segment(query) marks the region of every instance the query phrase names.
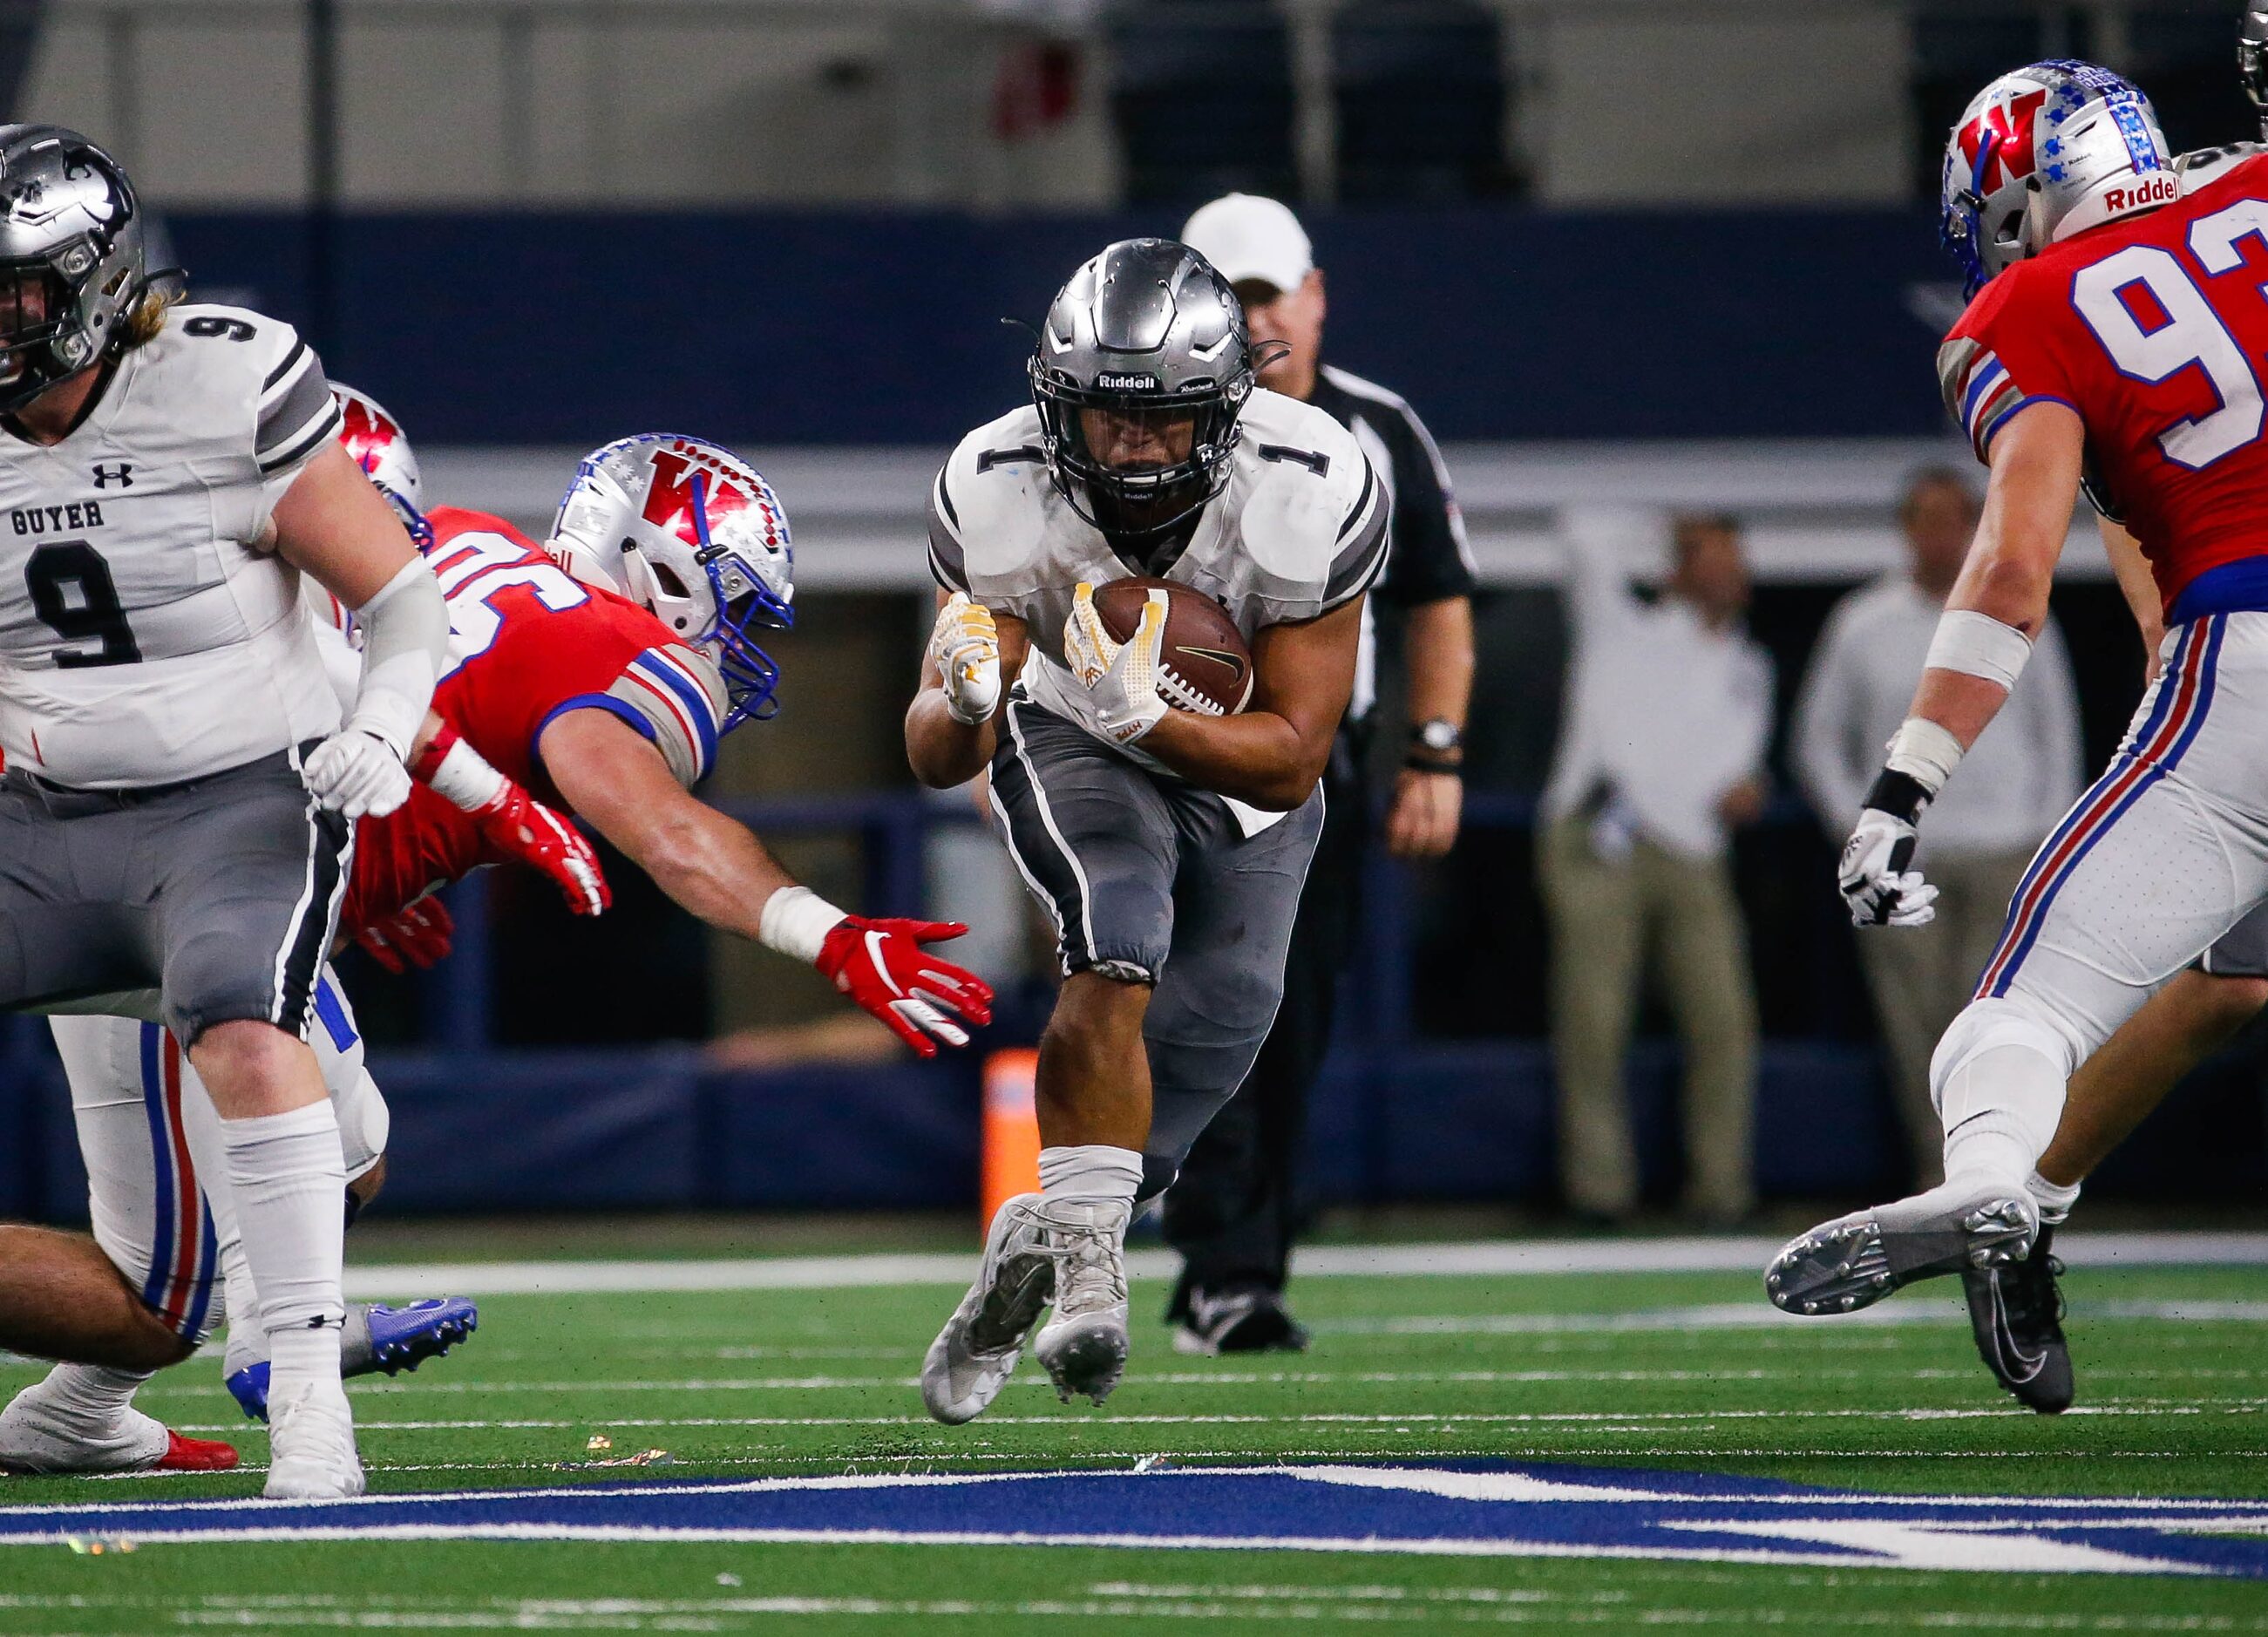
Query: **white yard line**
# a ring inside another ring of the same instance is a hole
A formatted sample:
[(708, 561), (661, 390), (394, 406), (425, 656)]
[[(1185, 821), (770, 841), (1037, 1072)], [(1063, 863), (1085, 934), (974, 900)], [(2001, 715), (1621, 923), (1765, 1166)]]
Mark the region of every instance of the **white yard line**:
[[(731, 1259), (369, 1264), (347, 1269), (348, 1293), (357, 1300), (449, 1292), (474, 1295), (848, 1288), (880, 1286), (965, 1284), (976, 1271), (974, 1248), (964, 1253)], [(1311, 1248), (1300, 1251), (1295, 1269), (1301, 1277), (1408, 1277), (1758, 1271), (1779, 1247), (1778, 1240), (1735, 1237), (1520, 1242)], [(2072, 1265), (2268, 1265), (2268, 1234), (2076, 1233), (2058, 1238), (2057, 1251)], [(1128, 1256), (1130, 1272), (1143, 1278), (1170, 1278), (1178, 1264), (1171, 1252), (1145, 1250)]]
[[(1401, 1432), (1440, 1427), (1477, 1425), (1579, 1425), (1638, 1427), (1728, 1421), (1828, 1419), (1897, 1422), (2001, 1419), (2023, 1420), (2030, 1413), (2019, 1405), (1996, 1404), (1989, 1406), (1808, 1409), (1717, 1409), (1699, 1411), (1360, 1413), (1357, 1412), (1113, 1414), (1102, 1419), (1111, 1427), (1330, 1425), (1384, 1427)], [(932, 1419), (924, 1415), (631, 1417), (602, 1414), (573, 1419), (534, 1418), (381, 1419), (357, 1416), (357, 1426), (365, 1431), (425, 1431), (630, 1429), (903, 1427), (934, 1429)], [(2064, 1412), (2067, 1417), (2258, 1416), (2268, 1400), (2236, 1397), (2207, 1405), (2178, 1401), (2077, 1405)], [(1074, 1416), (1043, 1415), (987, 1415), (986, 1427), (1063, 1427), (1079, 1424)], [(176, 1431), (223, 1434), (247, 1430), (240, 1422), (175, 1426)]]

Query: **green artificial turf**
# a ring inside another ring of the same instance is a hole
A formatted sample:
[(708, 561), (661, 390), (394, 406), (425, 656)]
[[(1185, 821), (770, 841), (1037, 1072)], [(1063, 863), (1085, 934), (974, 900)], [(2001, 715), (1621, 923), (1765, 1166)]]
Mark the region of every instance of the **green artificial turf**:
[[(1302, 1358), (1194, 1360), (1174, 1355), (1155, 1316), (1164, 1287), (1138, 1280), (1135, 1361), (1106, 1412), (1061, 1407), (1029, 1364), (984, 1419), (961, 1429), (930, 1423), (911, 1380), (923, 1349), (959, 1293), (945, 1287), (493, 1298), (469, 1346), (400, 1381), (355, 1384), (362, 1446), (374, 1492), (748, 1475), (1126, 1466), (1149, 1455), (1204, 1464), (1313, 1458), (1545, 1460), (1743, 1473), (1876, 1491), (2255, 1497), (2268, 1494), (2268, 1268), (2078, 1270), (2068, 1280), (2081, 1409), (2052, 1419), (2021, 1412), (1982, 1374), (1949, 1287), (1906, 1293), (1896, 1304), (1931, 1316), (1918, 1324), (1726, 1326), (1723, 1315), (1762, 1301), (1754, 1277), (1719, 1274), (1307, 1279), (1297, 1290), (1316, 1345)], [(2268, 1584), (2149, 1577), (1922, 1573), (1645, 1561), (965, 1546), (395, 1542), (342, 1545), (147, 1545), (128, 1555), (0, 1546), (0, 1633), (234, 1629), (1038, 1630), (1065, 1619), (1263, 1631), (1282, 1624), (1616, 1629), (1697, 1625), (1827, 1630), (2268, 1631)], [(143, 1402), (183, 1431), (236, 1438), (247, 1467), (221, 1478), (4, 1480), (0, 1504), (256, 1494), (266, 1436), (237, 1419), (209, 1357), (153, 1383)], [(650, 1467), (593, 1466), (652, 1449), (668, 1458)], [(0, 1392), (36, 1378), (30, 1367), (0, 1367)]]

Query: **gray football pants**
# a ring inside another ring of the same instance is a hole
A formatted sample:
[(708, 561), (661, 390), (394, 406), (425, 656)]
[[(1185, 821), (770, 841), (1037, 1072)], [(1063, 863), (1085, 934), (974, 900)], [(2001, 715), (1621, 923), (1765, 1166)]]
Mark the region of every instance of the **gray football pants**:
[(0, 1010), (26, 1009), (151, 989), (161, 991), (163, 1023), (186, 1048), (215, 1022), (264, 1021), (306, 1038), (317, 977), (328, 951), (351, 865), (353, 826), (314, 801), (288, 752), (243, 766), (159, 789), (115, 792), (65, 791), (14, 770), (0, 777)]
[(1025, 881), (1055, 922), (1064, 975), (1087, 970), (1155, 986), (1143, 1028), (1154, 1095), (1141, 1197), (1161, 1193), (1202, 1131), (1248, 1075), (1282, 1000), (1285, 962), (1302, 887), (1321, 828), (1324, 800), (1319, 787), (1300, 808), (1248, 837), (1222, 797), (1172, 777), (1151, 772), (1077, 726), (1034, 704), (1017, 689), (1002, 712), (1000, 744), (991, 767), (991, 802), (997, 823)]

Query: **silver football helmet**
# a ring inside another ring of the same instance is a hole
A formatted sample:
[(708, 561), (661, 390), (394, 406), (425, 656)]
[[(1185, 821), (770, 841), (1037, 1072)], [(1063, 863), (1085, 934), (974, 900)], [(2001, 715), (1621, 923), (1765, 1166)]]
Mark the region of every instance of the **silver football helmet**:
[(52, 124), (0, 124), (0, 413), (18, 409), (54, 385), (97, 362), (146, 288), (142, 212), (126, 173), (108, 154), (80, 134)]
[(1242, 308), (1233, 291), (1201, 254), (1177, 241), (1139, 238), (1113, 244), (1083, 265), (1053, 299), (1028, 367), (1041, 421), (1042, 450), (1055, 483), (1075, 510), (1118, 543), (1152, 538), (1177, 526), (1220, 491), (1228, 481), (1239, 416), (1254, 386), (1254, 369)]
[(399, 421), (372, 396), (334, 380), (330, 390), (342, 418), (337, 439), (399, 515), (421, 551), (431, 548), (432, 531), (423, 513), (422, 476), (419, 465)]
[(2048, 245), (2110, 219), (2171, 202), (2180, 195), (2168, 145), (2147, 97), (2123, 77), (2084, 62), (2055, 59), (2003, 74), (1977, 95), (1948, 137), (1941, 177), (1941, 232), (1947, 247), (1962, 264), (1971, 293), (2011, 264), (2036, 254)]
[(681, 640), (709, 652), (725, 678), (733, 704), (723, 729), (775, 713), (779, 668), (749, 633), (757, 629), (786, 629), (793, 623), (792, 549), (787, 517), (774, 490), (753, 468), (716, 443), (687, 436), (652, 434), (618, 439), (583, 460), (556, 514), (546, 549), (578, 579), (608, 586), (648, 609)]

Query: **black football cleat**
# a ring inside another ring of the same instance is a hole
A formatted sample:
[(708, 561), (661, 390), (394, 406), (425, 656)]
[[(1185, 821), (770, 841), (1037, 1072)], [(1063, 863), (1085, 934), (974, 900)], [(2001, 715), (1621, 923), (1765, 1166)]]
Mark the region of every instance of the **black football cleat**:
[(2043, 1224), (2030, 1256), (2023, 1261), (1963, 1271), (1962, 1284), (1978, 1354), (2000, 1384), (2026, 1405), (2045, 1415), (2068, 1409), (2074, 1398), (2073, 1371), (2061, 1322), (2066, 1309), (2058, 1280), (2064, 1265), (2049, 1252), (2053, 1226)]

